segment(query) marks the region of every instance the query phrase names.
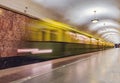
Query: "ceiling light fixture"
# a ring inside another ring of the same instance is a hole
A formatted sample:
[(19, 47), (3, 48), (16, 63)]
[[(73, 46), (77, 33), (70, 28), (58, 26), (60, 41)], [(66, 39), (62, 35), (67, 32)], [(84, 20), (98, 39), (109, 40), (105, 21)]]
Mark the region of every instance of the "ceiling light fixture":
[(96, 18), (96, 11), (92, 11), (94, 12), (94, 19), (90, 21), (92, 21), (92, 23), (96, 23), (100, 20)]

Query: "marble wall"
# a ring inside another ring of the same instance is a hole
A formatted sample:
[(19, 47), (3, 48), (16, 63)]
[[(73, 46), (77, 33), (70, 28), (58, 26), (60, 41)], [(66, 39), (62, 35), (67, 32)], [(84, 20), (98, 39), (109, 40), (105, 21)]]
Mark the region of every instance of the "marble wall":
[(13, 12), (2, 8), (0, 8), (0, 57), (4, 57), (17, 56), (18, 54), (17, 55), (17, 50), (18, 48), (22, 48), (24, 47), (25, 39), (26, 28), (28, 23), (30, 19), (29, 17)]

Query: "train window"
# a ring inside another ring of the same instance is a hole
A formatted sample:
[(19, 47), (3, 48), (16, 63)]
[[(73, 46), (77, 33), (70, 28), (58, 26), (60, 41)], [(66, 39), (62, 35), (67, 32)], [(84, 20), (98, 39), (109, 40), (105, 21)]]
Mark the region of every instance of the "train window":
[(50, 32), (50, 40), (52, 41), (56, 41), (57, 40), (57, 36), (56, 31), (52, 30)]
[(41, 31), (42, 35), (42, 41), (45, 41), (45, 31), (43, 30)]

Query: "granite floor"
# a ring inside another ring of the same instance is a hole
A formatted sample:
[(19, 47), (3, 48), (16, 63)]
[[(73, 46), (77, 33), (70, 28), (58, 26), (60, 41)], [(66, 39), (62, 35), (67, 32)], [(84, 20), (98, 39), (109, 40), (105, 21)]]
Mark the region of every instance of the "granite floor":
[[(57, 68), (65, 65), (76, 61), (82, 59), (92, 56), (93, 53), (87, 53), (85, 54), (78, 55), (67, 57), (61, 58), (47, 61), (34, 63), (32, 64), (20, 66), (8, 68), (6, 69), (1, 69), (0, 72), (0, 83), (8, 83), (21, 79), (27, 79), (33, 77), (37, 75), (42, 75), (48, 72), (52, 71)], [(14, 64), (16, 64), (16, 62), (11, 63)], [(94, 52), (94, 54), (96, 53), (98, 52)]]
[[(21, 79), (16, 81), (11, 82), (14, 83), (120, 83), (120, 49), (118, 48), (114, 48), (116, 49), (111, 49), (103, 51), (101, 51), (92, 53), (91, 52), (92, 56), (82, 59), (80, 59), (71, 63), (61, 66), (49, 72), (45, 73), (41, 75), (42, 74), (38, 74), (35, 76), (31, 76), (28, 78)], [(48, 65), (48, 71), (49, 69), (51, 65)]]

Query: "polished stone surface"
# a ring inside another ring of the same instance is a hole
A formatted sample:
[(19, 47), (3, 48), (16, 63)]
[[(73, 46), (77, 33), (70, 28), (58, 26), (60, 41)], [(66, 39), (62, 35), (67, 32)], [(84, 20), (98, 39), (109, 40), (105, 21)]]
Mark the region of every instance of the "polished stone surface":
[(81, 59), (77, 61), (63, 66), (56, 69), (54, 69), (54, 70), (42, 75), (30, 76), (32, 77), (22, 79), (17, 81), (12, 82), (15, 83), (22, 83), (20, 82), (25, 83), (120, 83), (120, 49), (118, 48), (116, 49), (112, 49), (98, 52), (92, 53), (92, 56), (84, 59)]
[[(78, 55), (67, 57), (61, 58), (47, 61), (43, 62), (40, 62), (32, 64), (26, 65), (15, 67), (10, 68), (6, 69), (4, 69), (0, 70), (0, 83), (9, 83), (13, 81), (26, 78), (30, 78), (37, 75), (42, 75), (48, 72), (52, 71), (56, 68), (61, 66), (75, 61), (81, 59), (86, 58), (92, 56), (93, 53), (88, 53), (84, 54)], [(14, 64), (15, 63), (16, 65), (16, 62), (12, 63)], [(98, 52), (94, 52), (94, 54), (96, 53)]]

